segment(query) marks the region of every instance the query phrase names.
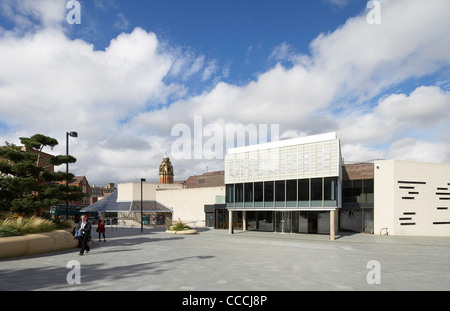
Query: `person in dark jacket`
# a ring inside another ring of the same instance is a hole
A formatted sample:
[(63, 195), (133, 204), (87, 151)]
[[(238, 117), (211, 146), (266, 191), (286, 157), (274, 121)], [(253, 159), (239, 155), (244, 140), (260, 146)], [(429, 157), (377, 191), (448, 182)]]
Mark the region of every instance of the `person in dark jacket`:
[(80, 256), (84, 255), (84, 252), (88, 253), (90, 250), (90, 248), (88, 244), (89, 239), (91, 235), (91, 225), (87, 219), (86, 215), (82, 215), (81, 218), (81, 223), (80, 221), (76, 227), (76, 231), (80, 231), (84, 234), (83, 235), (80, 239), (80, 241), (81, 249), (79, 254)]

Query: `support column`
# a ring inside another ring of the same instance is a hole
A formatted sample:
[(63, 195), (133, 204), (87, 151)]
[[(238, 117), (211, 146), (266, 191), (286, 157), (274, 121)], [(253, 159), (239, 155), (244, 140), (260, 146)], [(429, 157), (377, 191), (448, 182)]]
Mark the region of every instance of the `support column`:
[(229, 234), (233, 234), (234, 233), (233, 228), (233, 211), (231, 210), (229, 210)]
[(243, 231), (246, 231), (247, 229), (246, 215), (246, 211), (242, 211), (242, 223), (243, 221), (242, 227)]
[(336, 210), (331, 210), (330, 213), (330, 240), (333, 241), (335, 240), (335, 233), (336, 229), (335, 222)]

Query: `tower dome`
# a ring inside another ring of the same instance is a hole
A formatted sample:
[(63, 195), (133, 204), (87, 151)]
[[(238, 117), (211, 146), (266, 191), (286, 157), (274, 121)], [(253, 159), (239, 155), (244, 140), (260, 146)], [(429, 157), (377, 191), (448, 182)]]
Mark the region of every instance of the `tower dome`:
[(174, 179), (173, 168), (173, 167), (170, 161), (169, 157), (165, 156), (167, 157), (163, 158), (162, 162), (159, 168), (159, 183), (162, 184), (172, 184)]

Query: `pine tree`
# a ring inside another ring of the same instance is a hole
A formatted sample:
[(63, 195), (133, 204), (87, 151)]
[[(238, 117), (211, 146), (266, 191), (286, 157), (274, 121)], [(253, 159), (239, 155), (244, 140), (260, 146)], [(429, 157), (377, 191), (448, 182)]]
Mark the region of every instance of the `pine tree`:
[(60, 172), (55, 172), (48, 167), (57, 166), (68, 163), (75, 163), (77, 159), (72, 156), (61, 155), (53, 156), (48, 163), (43, 163), (41, 157), (41, 153), (44, 148), (49, 147), (53, 149), (59, 142), (55, 139), (41, 134), (37, 134), (28, 138), (25, 137), (19, 138), (24, 147), (20, 147), (6, 142), (4, 147), (0, 148), (0, 210), (13, 212), (25, 215), (40, 214), (41, 209), (49, 209), (50, 206), (56, 205), (63, 200), (79, 200), (82, 196), (81, 190), (75, 186), (67, 186), (58, 182), (73, 179), (74, 175), (70, 173)]

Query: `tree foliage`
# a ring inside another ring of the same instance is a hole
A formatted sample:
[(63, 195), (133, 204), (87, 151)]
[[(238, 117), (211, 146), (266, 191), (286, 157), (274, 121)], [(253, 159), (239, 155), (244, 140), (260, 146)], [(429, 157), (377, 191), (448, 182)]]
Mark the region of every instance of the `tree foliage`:
[(59, 142), (55, 139), (41, 134), (37, 134), (28, 138), (24, 137), (19, 139), (26, 149), (6, 142), (4, 147), (0, 149), (0, 209), (23, 214), (32, 214), (41, 209), (46, 209), (53, 205), (57, 205), (62, 200), (66, 201), (79, 200), (82, 195), (81, 190), (75, 186), (69, 186), (57, 183), (66, 180), (72, 180), (75, 175), (63, 172), (56, 172), (46, 169), (49, 166), (57, 166), (68, 163), (76, 163), (76, 157), (61, 155), (53, 156), (47, 164), (41, 162), (41, 153), (44, 148), (49, 147), (53, 149)]

